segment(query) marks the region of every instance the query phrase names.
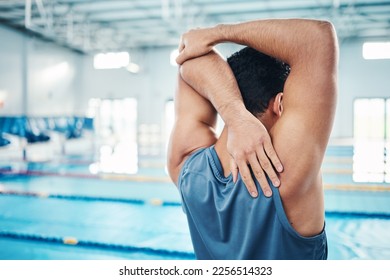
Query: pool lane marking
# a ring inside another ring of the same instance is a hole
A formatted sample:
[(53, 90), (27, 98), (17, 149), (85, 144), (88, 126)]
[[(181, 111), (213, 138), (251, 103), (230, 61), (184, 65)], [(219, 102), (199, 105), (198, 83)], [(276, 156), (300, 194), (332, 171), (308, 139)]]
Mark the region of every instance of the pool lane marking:
[[(173, 207), (181, 206), (181, 203), (175, 202), (164, 201), (158, 198), (153, 198), (149, 200), (126, 199), (118, 198), (105, 198), (99, 197), (81, 196), (59, 195), (51, 195), (47, 193), (32, 192), (28, 192), (10, 191), (0, 190), (0, 195), (18, 196), (22, 196), (34, 198), (48, 198), (55, 199), (76, 200), (88, 202), (94, 201), (104, 202), (125, 203), (143, 205), (150, 205), (158, 207), (161, 206), (175, 206)], [(364, 212), (348, 212), (342, 211), (326, 210), (325, 214), (329, 216), (340, 215), (344, 215), (358, 217), (362, 217), (390, 219), (390, 213)], [(70, 239), (69, 243), (73, 242)]]
[(74, 237), (59, 237), (39, 235), (35, 234), (21, 233), (5, 231), (0, 231), (0, 237), (4, 238), (8, 238), (20, 240), (24, 240), (40, 242), (61, 244), (78, 247), (96, 248), (101, 249), (118, 251), (133, 252), (139, 252), (149, 254), (153, 254), (160, 255), (168, 257), (176, 257), (188, 259), (194, 259), (195, 257), (194, 253), (190, 252), (172, 250), (164, 249), (157, 249), (149, 247), (142, 247), (110, 243), (105, 243), (101, 242), (80, 240)]
[[(165, 201), (159, 198), (152, 198), (147, 200), (127, 198), (109, 197), (86, 196), (78, 195), (52, 194), (45, 192), (22, 191), (8, 190), (4, 188), (0, 190), (0, 195), (11, 196), (19, 196), (41, 198), (60, 199), (67, 200), (71, 200), (91, 202), (103, 202), (122, 203), (144, 205), (150, 205), (158, 207), (161, 206), (181, 206), (181, 202), (169, 201)], [(326, 190), (346, 191), (377, 192), (386, 192), (390, 191), (390, 187), (380, 186), (359, 186), (349, 185), (339, 186), (325, 185), (324, 188)]]
[[(98, 174), (68, 173), (64, 173), (45, 171), (31, 171), (25, 170), (27, 171), (12, 172), (14, 171), (4, 171), (0, 174), (9, 175), (34, 176), (50, 176), (70, 178), (100, 179), (105, 180), (121, 181), (138, 182), (163, 183), (172, 183), (171, 179), (167, 176), (156, 176), (136, 175), (118, 174), (102, 173)], [(322, 173), (325, 175), (338, 175), (342, 174), (345, 175), (349, 175), (353, 173), (351, 169), (322, 169)]]
[(344, 184), (340, 185), (330, 184), (324, 184), (324, 189), (327, 190), (347, 191), (351, 191), (378, 192), (389, 192), (390, 190), (390, 185), (380, 185), (378, 184), (374, 185), (370, 185), (350, 184)]
[(168, 176), (164, 177), (160, 176), (161, 177), (156, 177), (141, 175), (134, 175), (114, 174), (108, 174), (104, 173), (99, 175), (101, 179), (110, 180), (122, 180), (126, 181), (145, 182), (155, 182), (172, 183), (172, 181)]
[(144, 205), (147, 204), (155, 206), (181, 206), (181, 203), (172, 201), (165, 201), (159, 198), (152, 198), (148, 200), (136, 199), (108, 197), (99, 197), (89, 196), (73, 195), (51, 194), (44, 192), (27, 192), (8, 190), (0, 190), (0, 195), (19, 196), (41, 198), (63, 199), (68, 200), (91, 201), (107, 202), (124, 203)]
[[(61, 174), (61, 173), (41, 171), (24, 171), (20, 172), (2, 172), (2, 174), (9, 175), (36, 176), (54, 176), (72, 178), (77, 178), (98, 179), (120, 181), (139, 182), (162, 183), (172, 183), (171, 179), (167, 176), (168, 177), (155, 177), (140, 175), (111, 174), (105, 173), (97, 175), (92, 174), (70, 173)], [(374, 185), (346, 184), (331, 184), (327, 183), (323, 185), (325, 190), (332, 190), (355, 191), (390, 191), (390, 185), (372, 184)]]
[(44, 171), (31, 171), (25, 170), (27, 171), (21, 171), (17, 172), (7, 171), (2, 172), (1, 174), (8, 175), (34, 176), (51, 176), (73, 178), (98, 179), (109, 180), (122, 181), (145, 182), (170, 183), (172, 183), (171, 179), (167, 176), (162, 176), (156, 177), (141, 175), (112, 174), (105, 173), (97, 174), (69, 173), (63, 173)]

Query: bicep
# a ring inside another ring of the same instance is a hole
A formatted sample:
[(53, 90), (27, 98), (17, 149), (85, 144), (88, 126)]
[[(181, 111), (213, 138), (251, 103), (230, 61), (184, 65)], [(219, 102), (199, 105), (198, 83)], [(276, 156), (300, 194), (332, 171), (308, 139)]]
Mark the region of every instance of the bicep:
[(171, 178), (176, 184), (180, 170), (186, 158), (197, 149), (210, 146), (216, 142), (215, 129), (217, 114), (212, 104), (198, 93), (183, 80), (179, 73), (175, 99), (175, 123), (170, 138), (168, 150), (168, 170)]

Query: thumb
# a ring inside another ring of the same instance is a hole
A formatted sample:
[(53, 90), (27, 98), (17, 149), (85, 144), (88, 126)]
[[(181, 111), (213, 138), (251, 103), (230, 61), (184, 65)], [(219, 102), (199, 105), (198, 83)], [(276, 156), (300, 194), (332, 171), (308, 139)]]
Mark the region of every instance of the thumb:
[(180, 65), (184, 63), (187, 59), (185, 49), (183, 49), (179, 54), (176, 59), (176, 63)]

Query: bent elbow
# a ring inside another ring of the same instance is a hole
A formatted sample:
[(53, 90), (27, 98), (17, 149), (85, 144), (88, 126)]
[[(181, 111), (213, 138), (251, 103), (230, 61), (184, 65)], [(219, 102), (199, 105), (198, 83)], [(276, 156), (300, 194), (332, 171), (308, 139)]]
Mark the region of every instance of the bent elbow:
[(334, 61), (337, 65), (338, 57), (338, 43), (336, 31), (334, 26), (331, 22), (327, 21), (319, 21), (317, 25), (317, 29), (318, 31), (316, 41), (318, 44), (318, 51), (323, 51), (328, 61)]
[(179, 67), (179, 72), (183, 80), (187, 82), (187, 83), (191, 83), (191, 81), (193, 81), (195, 76), (202, 76), (206, 75), (204, 69), (208, 68), (210, 64), (218, 63), (218, 61), (222, 59), (222, 56), (214, 49), (208, 53), (204, 55), (186, 60)]

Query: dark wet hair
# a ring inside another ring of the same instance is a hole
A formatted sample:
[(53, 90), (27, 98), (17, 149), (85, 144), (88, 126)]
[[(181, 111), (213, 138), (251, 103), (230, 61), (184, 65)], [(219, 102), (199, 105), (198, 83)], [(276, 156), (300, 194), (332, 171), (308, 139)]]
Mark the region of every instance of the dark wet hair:
[(247, 110), (256, 116), (260, 116), (265, 111), (269, 104), (269, 101), (279, 93), (283, 91), (284, 84), (290, 72), (290, 66), (287, 64), (279, 60), (269, 56), (249, 47), (246, 47), (230, 56), (227, 61), (231, 68), (236, 79)]

